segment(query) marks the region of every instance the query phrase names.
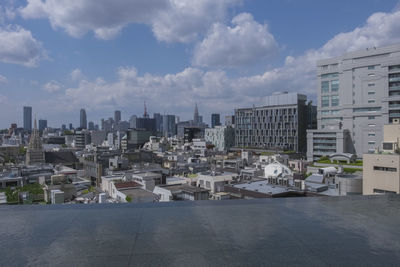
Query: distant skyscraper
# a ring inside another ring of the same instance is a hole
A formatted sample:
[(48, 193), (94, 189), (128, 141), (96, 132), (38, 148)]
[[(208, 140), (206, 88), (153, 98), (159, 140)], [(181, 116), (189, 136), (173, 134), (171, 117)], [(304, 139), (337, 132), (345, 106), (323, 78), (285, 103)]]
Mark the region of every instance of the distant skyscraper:
[(88, 129), (90, 130), (94, 130), (95, 129), (94, 122), (90, 121), (88, 124)]
[(62, 124), (61, 129), (63, 131), (67, 130), (66, 129), (66, 125), (64, 124)]
[(159, 132), (163, 131), (162, 130), (163, 122), (163, 116), (159, 113), (154, 113), (153, 116), (154, 120), (155, 118), (156, 124), (156, 130)]
[(128, 126), (132, 129), (135, 129), (136, 127), (137, 116), (136, 115), (132, 115), (129, 121), (130, 126)]
[(85, 129), (87, 129), (87, 118), (85, 109), (81, 109), (80, 112), (80, 128)]
[(73, 127), (72, 123), (69, 123), (69, 130), (72, 130), (73, 128)]
[(194, 119), (193, 120), (195, 125), (199, 124), (200, 122), (199, 114), (198, 109), (197, 102), (195, 105), (194, 115)]
[(39, 119), (39, 131), (42, 132), (46, 127), (47, 129), (47, 120), (41, 119)]
[(163, 124), (163, 133), (165, 137), (170, 137), (176, 135), (176, 129), (175, 116), (173, 115), (164, 115), (162, 120)]
[(117, 123), (121, 121), (121, 112), (120, 110), (116, 110), (114, 113), (114, 119), (115, 123)]
[(220, 114), (211, 114), (211, 127), (214, 128), (215, 126), (219, 126), (221, 125), (220, 120)]
[(24, 106), (23, 109), (23, 120), (24, 130), (31, 131), (32, 129), (32, 107), (28, 106)]

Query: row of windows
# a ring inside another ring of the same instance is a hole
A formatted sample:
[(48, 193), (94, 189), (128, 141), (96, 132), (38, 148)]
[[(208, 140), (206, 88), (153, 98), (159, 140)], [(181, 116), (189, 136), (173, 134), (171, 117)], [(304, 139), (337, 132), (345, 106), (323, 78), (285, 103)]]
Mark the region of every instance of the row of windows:
[(321, 99), (321, 107), (329, 107), (329, 99), (332, 107), (339, 106), (339, 96), (337, 95), (334, 95), (330, 96), (322, 96)]
[(331, 93), (332, 92), (337, 92), (339, 89), (339, 80), (334, 80), (330, 81), (322, 81), (321, 84), (321, 89), (322, 93), (328, 93), (330, 88)]
[(334, 115), (339, 114), (340, 110), (323, 110), (322, 112), (321, 110), (321, 115), (330, 115), (328, 114)]
[(338, 73), (337, 72), (335, 73), (322, 74), (321, 77), (322, 79), (333, 78), (338, 77)]
[(390, 167), (374, 166), (373, 169), (378, 171), (382, 171), (395, 172), (397, 171), (397, 168)]

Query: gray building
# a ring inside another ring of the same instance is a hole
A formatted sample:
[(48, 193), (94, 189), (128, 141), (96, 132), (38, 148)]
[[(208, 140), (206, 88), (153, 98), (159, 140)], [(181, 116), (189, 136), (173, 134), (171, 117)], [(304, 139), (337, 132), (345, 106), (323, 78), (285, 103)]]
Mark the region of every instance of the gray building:
[(47, 128), (47, 120), (41, 119), (40, 118), (38, 122), (39, 126), (39, 131), (42, 132), (43, 130)]
[(163, 115), (162, 120), (163, 124), (162, 125), (162, 129), (164, 136), (169, 137), (174, 136), (177, 134), (176, 125), (175, 121), (176, 119), (174, 115)]
[(228, 115), (230, 116), (225, 116), (225, 126), (234, 126), (235, 122), (235, 116), (233, 115)]
[(163, 116), (159, 113), (154, 113), (153, 116), (154, 121), (155, 119), (156, 128), (157, 132), (161, 132), (163, 131), (162, 127), (163, 129)]
[(95, 127), (94, 122), (90, 121), (88, 124), (88, 130), (92, 130), (91, 131), (95, 129)]
[(230, 126), (217, 126), (213, 128), (206, 128), (205, 131), (205, 141), (209, 142), (213, 144), (216, 150), (221, 151), (228, 151), (229, 149), (235, 145), (235, 129)]
[(85, 109), (81, 109), (80, 112), (80, 128), (85, 129), (87, 129), (87, 118)]
[(220, 120), (220, 114), (214, 114), (216, 113), (212, 114), (211, 115), (211, 128), (214, 128), (215, 126), (219, 126), (221, 125)]
[[(359, 158), (364, 153), (371, 153), (380, 145), (383, 139), (382, 133), (383, 125), (391, 122), (395, 118), (400, 118), (400, 44), (379, 48), (370, 48), (360, 51), (348, 53), (336, 58), (317, 61), (318, 103), (317, 115), (318, 129), (309, 131), (307, 135), (308, 140), (307, 155), (308, 160), (315, 160), (322, 156), (327, 156), (334, 153), (355, 153)], [(349, 145), (343, 146), (335, 143), (335, 139), (330, 139), (331, 144), (320, 142), (321, 133), (327, 135), (337, 135), (340, 140), (342, 135), (351, 140), (344, 141)]]
[(276, 94), (266, 97), (265, 105), (260, 107), (235, 109), (235, 147), (246, 147), (283, 150), (306, 151), (307, 104), (306, 103), (307, 97), (301, 94), (284, 92), (280, 94)]
[(32, 129), (32, 107), (28, 106), (24, 106), (23, 109), (23, 120), (24, 130), (31, 131)]
[(115, 123), (117, 123), (121, 121), (121, 111), (119, 110), (115, 110), (114, 113), (114, 119)]

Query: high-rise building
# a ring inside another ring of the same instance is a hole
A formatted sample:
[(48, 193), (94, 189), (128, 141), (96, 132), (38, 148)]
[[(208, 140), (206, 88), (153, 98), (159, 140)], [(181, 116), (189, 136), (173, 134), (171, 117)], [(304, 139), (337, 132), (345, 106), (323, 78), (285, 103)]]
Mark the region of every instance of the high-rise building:
[(215, 126), (219, 126), (221, 125), (220, 120), (220, 114), (214, 114), (216, 113), (212, 114), (211, 115), (211, 128), (214, 128)]
[(94, 130), (95, 129), (94, 122), (90, 121), (88, 124), (88, 130)]
[(24, 130), (31, 131), (32, 129), (32, 107), (28, 106), (24, 106), (23, 109), (23, 120)]
[(132, 115), (130, 118), (129, 123), (130, 126), (128, 126), (132, 129), (135, 129), (136, 127), (136, 123), (137, 117), (136, 115)]
[(64, 131), (66, 130), (66, 125), (64, 124), (61, 125), (61, 130)]
[(37, 128), (36, 119), (34, 121), (34, 128), (30, 137), (29, 145), (28, 146), (26, 156), (26, 165), (31, 165), (40, 164), (45, 162), (44, 151), (42, 145), (41, 139)]
[(195, 125), (198, 125), (200, 122), (198, 109), (197, 102), (195, 105), (194, 116), (193, 120)]
[(174, 115), (163, 115), (162, 122), (163, 120), (163, 133), (165, 137), (169, 137), (177, 135), (176, 134), (176, 126), (175, 119), (176, 119)]
[(117, 123), (121, 121), (121, 112), (120, 110), (116, 110), (114, 113), (114, 119), (115, 123)]
[(80, 111), (80, 128), (83, 129), (87, 129), (87, 117), (85, 109), (82, 108)]
[(73, 127), (72, 123), (69, 123), (69, 130), (72, 130), (73, 128)]
[(39, 119), (39, 131), (42, 132), (46, 127), (47, 129), (47, 120), (41, 119)]
[(323, 156), (327, 156), (337, 153), (353, 153), (360, 157), (365, 153), (372, 153), (379, 146), (383, 139), (382, 129), (384, 124), (390, 123), (395, 118), (400, 118), (400, 44), (379, 48), (371, 48), (345, 54), (336, 58), (325, 59), (317, 62), (317, 81), (318, 85), (317, 96), (318, 129), (309, 131), (307, 135), (308, 140), (307, 155), (308, 160), (315, 160)]
[(162, 132), (163, 131), (162, 126), (163, 128), (163, 116), (159, 113), (155, 113), (154, 112), (153, 117), (155, 120), (156, 125), (156, 129), (158, 132)]
[(260, 107), (244, 108), (235, 110), (235, 146), (240, 147), (248, 147), (268, 149), (273, 149), (297, 151), (306, 151), (306, 144), (307, 108), (306, 103), (307, 97), (301, 94), (284, 92), (286, 93), (276, 94), (266, 97), (265, 105)]

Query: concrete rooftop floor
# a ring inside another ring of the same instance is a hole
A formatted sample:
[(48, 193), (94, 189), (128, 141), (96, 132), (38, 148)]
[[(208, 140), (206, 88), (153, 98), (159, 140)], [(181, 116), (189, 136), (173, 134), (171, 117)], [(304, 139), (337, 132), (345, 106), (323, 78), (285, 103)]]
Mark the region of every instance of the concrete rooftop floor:
[(284, 266), (288, 265), (305, 266), (398, 266), (400, 262), (400, 196), (355, 196), (353, 197), (329, 197), (214, 201), (135, 204), (47, 205), (0, 206), (0, 266), (184, 266)]

